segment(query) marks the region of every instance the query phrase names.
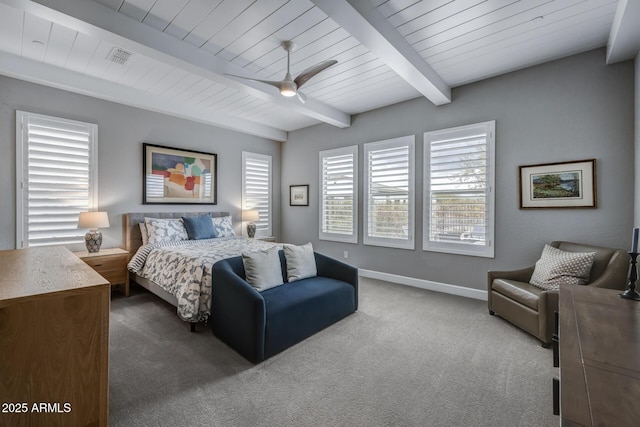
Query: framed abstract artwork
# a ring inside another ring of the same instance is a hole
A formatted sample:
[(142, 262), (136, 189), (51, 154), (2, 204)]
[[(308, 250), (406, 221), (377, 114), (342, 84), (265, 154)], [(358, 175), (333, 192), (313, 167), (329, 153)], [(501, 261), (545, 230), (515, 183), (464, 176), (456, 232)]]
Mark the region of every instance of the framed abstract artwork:
[(180, 149), (143, 143), (143, 204), (217, 204), (217, 154)]
[(597, 208), (596, 185), (596, 159), (533, 165), (519, 166), (520, 196), (520, 209), (543, 208)]
[(309, 185), (290, 185), (290, 206), (309, 206), (308, 191), (309, 193)]

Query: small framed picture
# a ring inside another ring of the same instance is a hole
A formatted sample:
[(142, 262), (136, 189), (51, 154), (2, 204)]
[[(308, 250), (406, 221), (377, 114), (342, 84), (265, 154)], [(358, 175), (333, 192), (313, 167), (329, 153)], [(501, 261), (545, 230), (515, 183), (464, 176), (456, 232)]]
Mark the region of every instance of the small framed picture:
[(309, 189), (309, 185), (290, 185), (290, 206), (309, 206), (309, 200), (308, 195)]
[(543, 208), (596, 208), (597, 204), (596, 193), (596, 159), (555, 163), (520, 166), (520, 209)]

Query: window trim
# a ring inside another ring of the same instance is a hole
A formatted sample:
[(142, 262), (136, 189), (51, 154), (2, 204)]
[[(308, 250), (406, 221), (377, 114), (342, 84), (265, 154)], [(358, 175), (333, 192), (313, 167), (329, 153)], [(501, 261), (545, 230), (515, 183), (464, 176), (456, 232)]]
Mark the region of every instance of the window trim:
[[(319, 154), (319, 183), (320, 187), (319, 196), (319, 239), (323, 240), (358, 244), (358, 176), (359, 172), (358, 167), (358, 145), (320, 151)], [(341, 234), (337, 233), (323, 232), (323, 208), (324, 188), (323, 159), (330, 157), (344, 156), (349, 154), (353, 155), (353, 190), (352, 229), (353, 231), (351, 235)]]
[[(494, 258), (495, 254), (495, 136), (495, 120), (466, 125), (424, 133), (423, 142), (423, 251), (437, 252), (489, 258)], [(487, 214), (485, 231), (488, 244), (484, 246), (467, 244), (440, 242), (433, 242), (429, 239), (431, 223), (429, 204), (430, 198), (430, 180), (431, 176), (430, 165), (430, 142), (433, 136), (462, 131), (485, 126), (487, 136), (486, 149), (487, 154), (486, 165), (487, 173), (486, 177), (487, 187), (485, 191), (486, 197)]]
[[(415, 148), (415, 135), (409, 135), (390, 139), (367, 143), (364, 144), (364, 191), (365, 197), (363, 201), (364, 218), (363, 237), (363, 244), (367, 245), (394, 248), (415, 250)], [(409, 148), (408, 183), (408, 227), (407, 231), (408, 239), (400, 239), (373, 237), (369, 235), (369, 163), (368, 158), (370, 152), (382, 149), (396, 148), (406, 146)]]
[[(27, 157), (24, 150), (28, 149), (29, 137), (28, 123), (30, 118), (52, 121), (77, 126), (85, 126), (89, 134), (89, 184), (88, 211), (97, 211), (98, 205), (98, 124), (90, 123), (23, 111), (16, 109), (16, 244), (16, 248), (20, 249), (29, 247), (28, 214), (28, 189), (25, 182), (25, 172), (28, 173)], [(80, 244), (84, 242), (85, 231), (78, 228), (77, 242), (62, 243), (66, 245)], [(61, 243), (51, 243), (55, 245)]]
[[(273, 161), (271, 155), (261, 154), (246, 151), (242, 151), (241, 186), (241, 201), (243, 210), (247, 209), (247, 196), (245, 184), (246, 184), (246, 168), (248, 159), (254, 159), (260, 161), (267, 161), (269, 170), (268, 185), (268, 202), (269, 206), (268, 221), (268, 226), (266, 232), (257, 228), (254, 238), (267, 237), (273, 237), (273, 211), (274, 207), (273, 202)], [(243, 236), (247, 237), (247, 232), (244, 219), (242, 221), (243, 225), (241, 230)]]

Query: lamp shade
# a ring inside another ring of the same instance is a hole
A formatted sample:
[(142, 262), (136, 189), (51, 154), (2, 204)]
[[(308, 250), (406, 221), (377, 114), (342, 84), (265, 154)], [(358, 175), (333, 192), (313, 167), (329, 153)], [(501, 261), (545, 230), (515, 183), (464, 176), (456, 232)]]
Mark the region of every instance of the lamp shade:
[(93, 229), (102, 228), (106, 228), (110, 226), (107, 212), (97, 212), (81, 212), (79, 215), (78, 228), (86, 228)]
[(258, 221), (259, 219), (259, 210), (255, 210), (251, 209), (253, 210), (244, 210), (243, 213), (243, 220), (251, 222)]

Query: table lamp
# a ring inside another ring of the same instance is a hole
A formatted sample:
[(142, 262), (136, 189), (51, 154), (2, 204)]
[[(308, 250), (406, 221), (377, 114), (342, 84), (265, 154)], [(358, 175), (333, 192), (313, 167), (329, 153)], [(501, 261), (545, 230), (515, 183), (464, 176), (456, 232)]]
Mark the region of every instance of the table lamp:
[(85, 236), (85, 242), (88, 253), (95, 253), (99, 252), (102, 242), (102, 233), (97, 229), (102, 228), (107, 228), (110, 226), (107, 212), (99, 212), (94, 211), (90, 212), (81, 212), (79, 215), (78, 228), (86, 228), (90, 229)]
[(259, 211), (255, 210), (243, 210), (243, 218), (247, 223), (247, 234), (249, 238), (254, 238), (256, 230), (256, 226), (254, 222), (259, 220)]

